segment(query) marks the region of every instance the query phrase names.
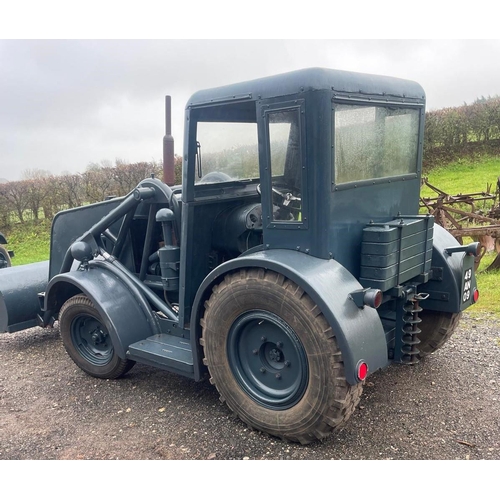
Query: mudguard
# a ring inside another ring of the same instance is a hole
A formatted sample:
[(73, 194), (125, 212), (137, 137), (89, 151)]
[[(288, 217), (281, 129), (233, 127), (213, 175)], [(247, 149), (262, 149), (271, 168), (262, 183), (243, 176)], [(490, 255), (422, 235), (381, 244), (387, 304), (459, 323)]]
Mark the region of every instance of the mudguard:
[(79, 293), (83, 293), (89, 297), (100, 314), (113, 342), (113, 346), (121, 358), (125, 359), (128, 346), (133, 343), (158, 333), (158, 326), (148, 304), (136, 290), (128, 286), (109, 270), (98, 267), (94, 268), (90, 267), (86, 270), (73, 271), (54, 276), (48, 284), (45, 296), (45, 311), (56, 314), (67, 299)]
[(389, 365), (386, 338), (377, 310), (368, 307), (358, 308), (349, 297), (350, 293), (362, 288), (359, 282), (340, 264), (334, 260), (325, 260), (316, 258), (303, 253), (281, 249), (257, 252), (228, 261), (218, 267), (208, 275), (201, 285), (195, 298), (191, 318), (192, 329), (196, 327), (194, 347), (201, 335), (200, 318), (203, 313), (203, 304), (210, 294), (213, 285), (219, 282), (226, 273), (242, 268), (255, 267), (264, 268), (280, 273), (300, 286), (317, 304), (335, 333), (337, 341), (342, 353), (347, 381), (353, 385), (359, 382), (356, 375), (356, 369), (360, 360), (367, 362), (370, 373)]
[(5, 244), (3, 245), (7, 244), (7, 241), (4, 235), (0, 232), (0, 244)]
[[(432, 269), (432, 278), (426, 283), (418, 287), (419, 293), (428, 293), (429, 297), (422, 303), (422, 307), (431, 310), (458, 313), (473, 304), (472, 291), (477, 287), (474, 269), (474, 257), (461, 252), (449, 254), (444, 249), (461, 244), (447, 231), (439, 225), (435, 225), (433, 238)], [(465, 288), (472, 292), (468, 296), (464, 296)], [(466, 279), (466, 274), (470, 272), (470, 278)]]

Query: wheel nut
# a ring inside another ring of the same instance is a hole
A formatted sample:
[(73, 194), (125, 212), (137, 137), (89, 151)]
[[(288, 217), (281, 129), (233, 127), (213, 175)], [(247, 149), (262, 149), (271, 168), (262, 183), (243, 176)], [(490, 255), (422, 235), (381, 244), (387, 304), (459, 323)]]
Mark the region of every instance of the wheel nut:
[(257, 350), (259, 349), (255, 349), (252, 351), (254, 355), (257, 355), (259, 351)]
[(264, 342), (268, 339), (264, 336), (262, 336), (261, 339), (262, 342)]
[(267, 370), (263, 367), (261, 367), (260, 370), (261, 373), (265, 373), (266, 371)]
[(282, 348), (283, 347), (283, 343), (280, 341), (278, 341), (276, 345), (277, 345), (278, 348)]
[(281, 373), (276, 373), (275, 377), (277, 378), (275, 379), (281, 379)]
[(286, 360), (284, 363), (285, 366), (288, 367), (289, 367), (291, 363), (289, 362), (291, 361)]

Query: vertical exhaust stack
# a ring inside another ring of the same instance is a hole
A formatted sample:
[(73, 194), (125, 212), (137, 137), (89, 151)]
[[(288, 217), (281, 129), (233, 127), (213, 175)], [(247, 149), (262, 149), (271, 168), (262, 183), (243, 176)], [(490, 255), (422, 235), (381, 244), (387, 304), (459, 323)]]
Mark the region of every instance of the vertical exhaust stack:
[(171, 97), (166, 95), (165, 100), (165, 135), (163, 139), (163, 182), (172, 187), (175, 183), (174, 145), (174, 140), (171, 134)]

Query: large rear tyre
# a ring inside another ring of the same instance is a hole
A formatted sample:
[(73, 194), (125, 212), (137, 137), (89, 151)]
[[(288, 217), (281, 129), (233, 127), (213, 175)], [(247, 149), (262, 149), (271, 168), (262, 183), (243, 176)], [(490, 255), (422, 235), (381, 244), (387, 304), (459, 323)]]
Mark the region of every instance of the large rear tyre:
[(203, 332), (201, 343), (204, 347), (205, 359), (211, 378), (221, 396), (221, 400), (250, 427), (284, 439), (305, 444), (325, 437), (344, 424), (354, 411), (362, 392), (362, 383), (350, 386), (345, 379), (343, 361), (334, 333), (319, 309), (309, 296), (293, 282), (276, 273), (262, 269), (245, 269), (226, 276), (222, 283), (214, 287), (211, 296), (205, 305), (205, 315), (201, 321)]
[(8, 252), (5, 248), (4, 246), (0, 245), (0, 268), (11, 267), (11, 260)]
[(458, 324), (461, 317), (461, 313), (452, 313), (440, 311), (423, 310), (420, 314), (422, 321), (419, 325), (421, 332), (417, 336), (421, 343), (416, 346), (420, 352), (419, 356), (422, 358), (434, 352), (442, 347), (449, 339), (453, 334)]
[(90, 375), (98, 378), (113, 379), (122, 376), (134, 366), (134, 361), (119, 358), (114, 349), (108, 332), (99, 313), (93, 305), (91, 300), (84, 295), (77, 295), (64, 302), (59, 314), (59, 327), (65, 349), (77, 366)]

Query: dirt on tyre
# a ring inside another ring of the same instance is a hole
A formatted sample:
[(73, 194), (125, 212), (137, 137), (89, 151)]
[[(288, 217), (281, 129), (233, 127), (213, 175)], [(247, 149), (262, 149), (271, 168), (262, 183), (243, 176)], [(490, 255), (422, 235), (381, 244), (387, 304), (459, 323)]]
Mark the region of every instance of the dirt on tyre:
[(225, 276), (224, 280), (213, 288), (212, 294), (205, 304), (205, 313), (201, 323), (203, 329), (201, 343), (204, 348), (204, 362), (208, 367), (211, 383), (215, 385), (224, 403), (250, 427), (280, 438), (305, 444), (324, 438), (343, 425), (354, 411), (362, 392), (362, 383), (352, 386), (346, 381), (342, 356), (332, 329), (315, 303), (299, 286), (277, 273), (256, 268), (242, 270)]
[(421, 332), (417, 336), (420, 341), (417, 347), (420, 352), (419, 357), (422, 358), (434, 352), (442, 347), (449, 339), (453, 334), (460, 320), (462, 313), (453, 313), (440, 311), (424, 310), (420, 314), (421, 322), (419, 325)]
[(78, 367), (90, 375), (98, 378), (113, 379), (122, 376), (134, 366), (135, 362), (118, 357), (112, 344), (111, 339), (99, 313), (89, 298), (84, 295), (77, 295), (64, 302), (59, 314), (59, 326), (63, 344), (68, 354)]

